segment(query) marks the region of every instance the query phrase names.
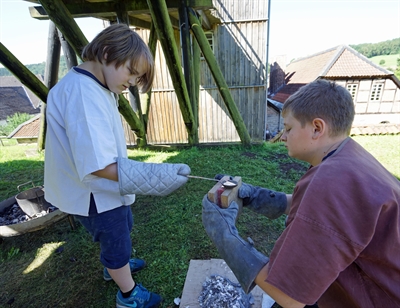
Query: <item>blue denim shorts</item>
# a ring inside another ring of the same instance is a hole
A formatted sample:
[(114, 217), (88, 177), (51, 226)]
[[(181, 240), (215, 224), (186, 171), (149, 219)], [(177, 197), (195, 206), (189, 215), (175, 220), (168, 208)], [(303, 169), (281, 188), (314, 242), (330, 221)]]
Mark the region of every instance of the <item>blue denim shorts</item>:
[(75, 215), (75, 216), (92, 236), (94, 242), (99, 242), (101, 251), (100, 254), (100, 262), (106, 267), (112, 269), (118, 269), (124, 266), (128, 263), (131, 256), (132, 248), (132, 244), (130, 235), (133, 225), (133, 218), (130, 206), (123, 206), (101, 213), (97, 213), (96, 205), (93, 196), (91, 195), (89, 214), (89, 216), (85, 216)]

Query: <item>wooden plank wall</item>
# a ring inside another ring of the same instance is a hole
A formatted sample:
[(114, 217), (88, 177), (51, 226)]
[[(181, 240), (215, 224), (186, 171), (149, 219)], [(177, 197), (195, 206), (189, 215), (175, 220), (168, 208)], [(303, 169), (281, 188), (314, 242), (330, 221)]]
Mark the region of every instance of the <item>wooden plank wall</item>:
[[(232, 95), (253, 141), (261, 141), (264, 137), (266, 110), (266, 90), (267, 86), (266, 67), (266, 48), (268, 1), (262, 0), (247, 1), (239, 0), (215, 0), (214, 4), (216, 9), (214, 14), (221, 19), (222, 23), (213, 29), (214, 37), (214, 53), (222, 71)], [(159, 42), (157, 46), (155, 79), (153, 85), (151, 106), (149, 114), (148, 143), (153, 144), (170, 144), (187, 143), (187, 135), (171, 79), (165, 62)], [(201, 65), (199, 116), (199, 143), (241, 142), (237, 132), (216, 87), (206, 62), (202, 60)], [(135, 145), (135, 138), (126, 126), (128, 144)], [(147, 30), (137, 30), (146, 42), (149, 34)], [(179, 47), (179, 33), (176, 33), (176, 39)]]

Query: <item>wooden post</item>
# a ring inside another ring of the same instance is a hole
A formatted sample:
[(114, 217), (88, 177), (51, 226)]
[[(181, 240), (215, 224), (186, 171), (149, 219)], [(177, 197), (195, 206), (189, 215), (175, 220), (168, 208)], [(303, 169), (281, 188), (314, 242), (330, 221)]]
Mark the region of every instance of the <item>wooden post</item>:
[(46, 86), (50, 89), (57, 83), (58, 79), (59, 64), (60, 60), (61, 44), (58, 36), (58, 32), (56, 27), (54, 23), (50, 21), (49, 23), (48, 42), (47, 57), (45, 69), (44, 82)]
[[(48, 41), (47, 58), (46, 62), (45, 71), (44, 82), (48, 89), (50, 89), (57, 83), (58, 79), (59, 64), (60, 60), (61, 44), (58, 36), (58, 32), (56, 27), (54, 23), (50, 21), (49, 24)], [(41, 110), (40, 123), (37, 147), (38, 151), (45, 149), (46, 123), (46, 105), (42, 103)]]
[(249, 146), (251, 142), (251, 139), (243, 120), (235, 103), (231, 95), (225, 80), (217, 62), (210, 46), (204, 33), (202, 29), (199, 21), (195, 12), (191, 9), (189, 9), (189, 19), (191, 26), (192, 31), (201, 49), (205, 59), (210, 69), (220, 94), (226, 106), (242, 142), (245, 146)]
[(200, 49), (198, 44), (192, 35), (193, 39), (192, 41), (193, 65), (193, 91), (194, 89), (192, 105), (194, 117), (198, 126), (199, 121), (198, 117), (200, 89), (200, 56), (201, 58)]
[(187, 5), (186, 0), (182, 0), (181, 5), (179, 9), (179, 14), (180, 34), (182, 50), (182, 55), (185, 79), (189, 94), (195, 125), (198, 129), (198, 102), (196, 98), (199, 91), (199, 84), (196, 85), (195, 79), (195, 75), (198, 71), (194, 70), (194, 54), (192, 45), (191, 40), (190, 27), (188, 17)]
[(69, 70), (73, 67), (78, 65), (77, 57), (75, 52), (74, 50), (65, 38), (61, 31), (58, 30), (59, 39), (61, 43), (61, 45), (66, 62), (67, 66)]
[(167, 65), (173, 82), (176, 95), (178, 99), (182, 115), (188, 134), (188, 139), (190, 145), (199, 144), (198, 130), (193, 115), (186, 83), (182, 73), (181, 62), (179, 58), (179, 53), (174, 38), (172, 26), (165, 1), (161, 0), (147, 0), (153, 22), (157, 31), (158, 37), (163, 49)]
[[(181, 0), (181, 5), (178, 10), (179, 14), (180, 35), (182, 55), (182, 60), (184, 71), (184, 76), (188, 90), (191, 86), (190, 73), (190, 49), (189, 51), (190, 45), (190, 37), (188, 21), (185, 0)], [(189, 94), (190, 96), (190, 89)]]
[[(142, 110), (141, 105), (139, 90), (137, 86), (136, 85), (134, 86), (130, 86), (129, 89), (129, 95), (131, 106), (136, 115), (139, 119), (140, 121), (144, 123), (143, 120)], [(132, 104), (135, 104), (135, 106), (132, 106)]]
[[(144, 96), (143, 94), (144, 100), (144, 104), (142, 104), (142, 112), (144, 124), (147, 132), (148, 120), (148, 113), (150, 109), (151, 99), (151, 90), (149, 90)], [(157, 35), (155, 27), (154, 28), (154, 23), (151, 23), (150, 33), (148, 43), (149, 48), (152, 54), (152, 55), (155, 62), (156, 55), (157, 39)]]
[(138, 147), (143, 147), (147, 145), (146, 134), (145, 129), (143, 124), (134, 112), (127, 99), (121, 94), (120, 96), (119, 94), (119, 104), (118, 108), (119, 112), (123, 115), (125, 120), (126, 120), (130, 127), (134, 132), (138, 139), (137, 138), (137, 143)]

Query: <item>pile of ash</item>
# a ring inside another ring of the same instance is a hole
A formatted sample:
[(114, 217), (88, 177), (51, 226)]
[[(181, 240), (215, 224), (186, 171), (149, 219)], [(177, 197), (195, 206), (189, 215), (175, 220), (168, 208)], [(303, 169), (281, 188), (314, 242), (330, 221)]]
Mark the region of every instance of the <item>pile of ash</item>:
[(234, 283), (228, 279), (219, 275), (213, 275), (209, 278), (207, 278), (202, 287), (202, 291), (199, 297), (199, 301), (200, 307), (207, 308), (247, 308), (251, 307), (254, 303), (254, 299), (251, 294), (246, 295), (244, 291), (241, 287), (239, 283)]
[(53, 206), (51, 206), (45, 211), (44, 211), (37, 213), (31, 217), (30, 217), (24, 213), (17, 203), (16, 203), (11, 206), (5, 209), (4, 211), (0, 213), (0, 226), (10, 225), (15, 224), (21, 223), (44, 216), (56, 210), (57, 208)]

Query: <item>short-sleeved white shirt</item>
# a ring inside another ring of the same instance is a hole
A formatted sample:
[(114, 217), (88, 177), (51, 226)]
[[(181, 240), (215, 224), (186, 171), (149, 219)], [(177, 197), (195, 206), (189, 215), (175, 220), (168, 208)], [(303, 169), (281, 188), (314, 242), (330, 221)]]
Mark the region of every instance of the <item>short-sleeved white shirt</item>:
[(115, 162), (115, 157), (127, 157), (125, 137), (118, 108), (118, 96), (103, 86), (96, 80), (72, 68), (48, 93), (46, 113), (47, 125), (45, 148), (45, 166), (44, 179), (45, 199), (65, 213), (88, 216), (91, 192), (93, 196), (99, 213), (113, 209), (122, 205), (131, 205), (135, 199), (135, 195), (120, 196), (118, 182), (98, 177), (91, 174)]

